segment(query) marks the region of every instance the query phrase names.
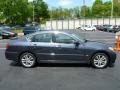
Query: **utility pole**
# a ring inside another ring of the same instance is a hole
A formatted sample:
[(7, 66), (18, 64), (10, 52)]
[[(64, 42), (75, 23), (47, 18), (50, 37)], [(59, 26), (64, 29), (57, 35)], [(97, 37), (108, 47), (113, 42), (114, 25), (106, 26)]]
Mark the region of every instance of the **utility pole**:
[(30, 2), (32, 5), (32, 22), (36, 21), (35, 20), (35, 13), (34, 8), (35, 10), (35, 6), (34, 3), (35, 5), (35, 0), (28, 0), (28, 4)]
[(33, 0), (33, 23), (35, 20), (35, 13), (34, 8), (35, 10), (35, 6), (34, 3), (35, 5), (35, 0)]
[(114, 4), (113, 0), (110, 2), (112, 3), (111, 10), (111, 18), (113, 18), (114, 8)]
[(85, 18), (86, 14), (85, 5), (85, 0), (83, 0), (83, 4), (84, 14), (84, 26), (85, 24)]
[[(86, 17), (86, 11), (85, 7), (86, 9), (85, 4), (85, 0), (83, 0), (83, 4), (84, 14), (83, 25), (83, 29), (84, 29), (86, 22), (85, 24), (86, 19), (85, 15)], [(86, 38), (86, 33), (84, 33), (84, 38)]]

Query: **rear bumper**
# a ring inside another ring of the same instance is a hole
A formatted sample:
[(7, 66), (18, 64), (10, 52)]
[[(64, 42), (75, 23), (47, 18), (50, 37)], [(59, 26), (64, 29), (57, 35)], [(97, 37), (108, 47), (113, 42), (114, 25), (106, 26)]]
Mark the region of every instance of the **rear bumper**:
[(11, 37), (10, 35), (2, 35), (3, 40), (4, 39), (7, 39)]
[(5, 55), (6, 59), (16, 61), (18, 61), (18, 53), (17, 52), (13, 52), (5, 51)]

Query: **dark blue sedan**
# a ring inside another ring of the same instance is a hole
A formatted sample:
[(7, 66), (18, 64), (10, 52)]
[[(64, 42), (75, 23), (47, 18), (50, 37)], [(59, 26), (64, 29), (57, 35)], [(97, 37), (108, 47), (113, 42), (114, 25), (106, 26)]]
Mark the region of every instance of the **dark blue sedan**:
[(13, 40), (12, 40), (7, 44), (6, 49), (5, 55), (8, 60), (12, 60), (21, 63), (21, 65), (27, 68), (28, 68), (32, 67), (36, 65), (36, 63), (86, 63), (90, 64), (96, 68), (97, 68), (101, 69), (114, 64), (116, 59), (116, 54), (113, 50), (111, 46), (110, 48), (107, 44), (94, 41), (91, 41), (83, 39), (78, 35), (72, 33), (68, 33), (60, 31), (42, 31), (40, 32), (39, 32), (27, 35), (23, 37)]

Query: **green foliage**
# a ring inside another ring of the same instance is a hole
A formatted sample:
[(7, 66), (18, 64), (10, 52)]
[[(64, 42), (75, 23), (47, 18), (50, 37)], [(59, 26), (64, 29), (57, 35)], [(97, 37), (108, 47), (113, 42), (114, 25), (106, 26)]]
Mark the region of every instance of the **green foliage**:
[(90, 8), (86, 6), (82, 6), (81, 9), (81, 17), (90, 17), (91, 16), (91, 12)]
[[(95, 1), (92, 7), (92, 12), (93, 16), (100, 17), (102, 16), (107, 17), (111, 16), (112, 2), (110, 1), (102, 2), (102, 0), (95, 0)], [(113, 4), (114, 8), (114, 11), (113, 9), (114, 16), (120, 16), (120, 11), (119, 13), (120, 9), (120, 3), (115, 3)]]
[(93, 16), (97, 17), (105, 15), (104, 14), (103, 10), (104, 6), (103, 8), (103, 4), (102, 0), (95, 0), (95, 2), (93, 4), (92, 8), (92, 12)]
[(11, 30), (12, 32), (17, 33), (23, 33), (23, 30), (21, 29), (17, 29), (15, 30)]
[(27, 19), (30, 15), (30, 11), (28, 5), (27, 4), (27, 0), (1, 0), (0, 3), (2, 6), (1, 13), (2, 11), (4, 16), (5, 16), (7, 24), (8, 23), (14, 24), (19, 23), (25, 23), (23, 22), (27, 21)]
[(42, 0), (37, 0), (33, 3), (35, 7), (35, 20), (39, 22), (40, 22), (40, 20), (49, 18), (49, 16), (48, 5)]
[[(87, 5), (80, 7), (82, 8), (78, 7), (68, 9), (59, 7), (60, 8), (51, 8), (53, 9), (49, 11), (50, 13), (51, 18), (54, 19), (60, 19), (75, 18), (79, 18), (88, 17), (86, 18), (94, 17), (92, 18), (101, 17), (109, 17), (111, 16), (112, 2), (110, 1), (96, 0), (95, 0), (92, 6), (92, 7), (85, 6)], [(114, 16), (120, 16), (120, 3), (114, 3), (114, 11), (113, 9), (114, 13)]]
[(73, 17), (79, 18), (80, 16), (80, 8), (79, 7), (73, 8), (67, 9), (69, 8), (63, 8), (61, 7), (57, 8), (53, 7), (52, 10), (49, 11), (50, 17), (53, 19), (62, 19), (75, 18)]
[[(34, 5), (35, 21), (36, 21), (40, 23), (46, 23), (44, 22), (50, 18), (53, 19), (69, 19), (87, 17), (110, 17), (111, 15), (112, 4), (111, 1), (106, 1), (106, 2), (102, 0), (95, 0), (92, 6), (93, 7), (84, 6), (72, 8), (64, 8), (60, 7), (56, 8), (54, 7), (50, 10), (48, 10), (48, 5), (42, 0), (34, 0), (34, 2), (28, 3), (28, 0), (0, 0), (0, 21), (6, 21), (7, 24), (19, 24), (27, 22), (28, 20), (32, 21), (33, 15), (33, 7)], [(114, 3), (114, 16), (120, 16), (120, 3)]]
[[(2, 14), (0, 14), (0, 19), (5, 19), (6, 21), (6, 23), (11, 24), (19, 24), (24, 23), (28, 21), (28, 18), (31, 18), (32, 21), (33, 3), (28, 3), (28, 0), (0, 0), (0, 12), (2, 12)], [(48, 7), (46, 3), (44, 2), (42, 1), (44, 0), (34, 0), (36, 1), (35, 6), (35, 17), (38, 22), (40, 18), (45, 19), (45, 18), (49, 18), (48, 9)]]
[(109, 0), (107, 3), (106, 1), (103, 5), (103, 16), (105, 16), (106, 17), (111, 15), (111, 10), (112, 4)]
[(114, 16), (120, 16), (120, 3), (114, 3), (114, 11), (113, 9), (114, 13)]

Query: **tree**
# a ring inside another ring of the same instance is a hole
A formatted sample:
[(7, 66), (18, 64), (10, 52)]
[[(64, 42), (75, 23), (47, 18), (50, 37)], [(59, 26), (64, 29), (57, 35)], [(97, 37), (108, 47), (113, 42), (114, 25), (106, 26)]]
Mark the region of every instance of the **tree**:
[(111, 16), (111, 9), (112, 5), (111, 1), (106, 1), (108, 2), (103, 3), (103, 11), (104, 15), (102, 15), (106, 17)]
[(30, 11), (31, 11), (29, 7), (28, 8), (28, 4), (27, 0), (0, 0), (0, 4), (2, 8), (1, 9), (1, 13), (2, 11), (7, 23), (13, 24), (22, 23), (26, 22), (28, 17), (30, 17), (31, 13)]
[(114, 3), (114, 11), (113, 9), (114, 13), (114, 16), (120, 16), (120, 3)]
[(33, 3), (35, 7), (34, 11), (35, 9), (35, 20), (38, 22), (40, 22), (41, 19), (44, 19), (49, 18), (49, 14), (48, 5), (42, 0), (37, 0)]
[(86, 6), (82, 6), (81, 9), (81, 16), (84, 17), (90, 17), (91, 16), (91, 12), (90, 8)]
[[(28, 18), (32, 18), (33, 14), (32, 15), (33, 10), (33, 3), (29, 3), (28, 4), (28, 0), (0, 0), (0, 12), (4, 13), (0, 15), (0, 18), (4, 18), (3, 17), (5, 18), (7, 23), (11, 24), (15, 24), (24, 23), (28, 21)], [(36, 2), (34, 3), (35, 5), (35, 11), (34, 9), (35, 13), (35, 17), (36, 21), (37, 21), (39, 22), (41, 17), (43, 19), (49, 18), (48, 7), (46, 3), (44, 2), (42, 1), (44, 0), (35, 0)]]
[(80, 12), (79, 7), (72, 8), (68, 9), (69, 8), (61, 8), (63, 7), (56, 8), (54, 7), (49, 11), (50, 13), (51, 18), (56, 19), (64, 19), (75, 18), (79, 18), (80, 16)]
[(95, 2), (93, 4), (92, 8), (92, 12), (93, 16), (100, 17), (98, 16), (103, 16), (104, 15), (103, 8), (103, 4), (102, 0), (95, 0)]

